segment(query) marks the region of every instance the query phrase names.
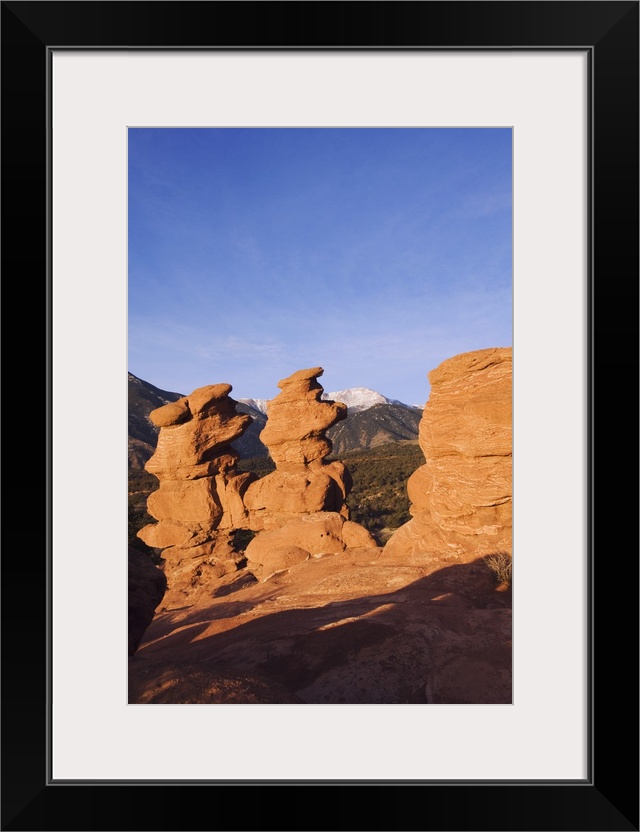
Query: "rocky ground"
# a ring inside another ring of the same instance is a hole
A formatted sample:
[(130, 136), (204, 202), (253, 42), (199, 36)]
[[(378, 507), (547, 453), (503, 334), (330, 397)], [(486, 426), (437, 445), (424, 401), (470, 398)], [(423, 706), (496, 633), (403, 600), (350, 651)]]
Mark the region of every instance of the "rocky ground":
[(470, 563), (416, 564), (385, 557), (383, 549), (362, 548), (312, 559), (259, 583), (245, 570), (223, 579), (207, 603), (157, 613), (129, 665), (130, 703), (378, 703), (412, 704), (511, 703), (511, 591), (499, 586), (482, 558)]
[[(228, 445), (245, 431), (251, 417), (236, 412), (230, 384), (211, 385), (151, 412), (150, 417), (159, 430), (158, 446), (146, 466), (161, 482), (146, 504), (155, 520), (137, 533), (149, 545), (163, 550), (167, 587), (159, 603), (157, 582), (140, 574), (133, 605), (149, 604), (135, 620), (138, 627), (157, 610), (130, 659), (130, 703), (499, 704), (511, 703), (511, 579), (499, 586), (489, 564), (496, 555), (511, 563), (512, 483), (511, 349), (495, 348), (454, 356), (429, 373), (431, 393), (420, 422), (419, 443), (426, 459), (406, 483), (412, 517), (381, 548), (366, 528), (350, 520), (346, 501), (352, 478), (342, 461), (327, 461), (332, 448), (325, 431), (347, 417), (346, 404), (321, 399), (320, 366), (298, 371), (277, 384), (282, 392), (268, 404), (268, 422), (261, 435), (276, 468), (261, 480), (236, 470), (237, 455)], [(238, 529), (257, 533), (241, 554), (233, 545)]]

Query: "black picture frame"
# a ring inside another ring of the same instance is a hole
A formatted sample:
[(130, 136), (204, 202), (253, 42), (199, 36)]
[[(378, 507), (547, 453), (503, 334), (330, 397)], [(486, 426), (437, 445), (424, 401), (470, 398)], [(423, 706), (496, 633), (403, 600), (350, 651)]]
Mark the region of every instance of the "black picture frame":
[[(34, 431), (46, 447), (37, 475), (32, 468), (4, 485), (33, 507), (34, 479), (43, 486), (36, 513), (49, 518), (36, 546), (17, 536), (3, 557), (2, 830), (388, 829), (393, 830), (638, 830), (638, 574), (637, 491), (621, 484), (620, 465), (636, 469), (638, 349), (638, 2), (482, 2), (88, 2), (55, 2), (2, 2), (2, 112), (3, 264), (10, 310), (23, 310), (31, 346), (39, 333), (43, 340)], [(584, 49), (590, 57), (590, 140), (589, 387), (589, 503), (590, 690), (589, 775), (584, 782), (534, 781), (467, 782), (371, 781), (105, 782), (57, 783), (49, 780), (50, 636), (48, 581), (51, 565), (51, 323), (49, 118), (50, 112), (49, 65), (52, 48), (94, 49), (133, 48), (457, 49), (484, 48), (523, 50)], [(24, 389), (24, 366), (10, 351), (4, 392)]]

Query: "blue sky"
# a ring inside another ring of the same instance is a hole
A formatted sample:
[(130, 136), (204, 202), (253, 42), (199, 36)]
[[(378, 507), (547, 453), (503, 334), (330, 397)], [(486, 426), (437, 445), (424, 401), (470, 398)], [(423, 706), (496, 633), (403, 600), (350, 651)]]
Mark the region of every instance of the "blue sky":
[(274, 398), (279, 380), (299, 369), (322, 365), (325, 391), (364, 386), (409, 404), (424, 405), (430, 391), (426, 374), (448, 357), (471, 350), (512, 345), (512, 138), (510, 129), (383, 128), (240, 129), (130, 128), (129, 133), (128, 339), (129, 371), (160, 388), (185, 394), (200, 386), (228, 381), (236, 398)]

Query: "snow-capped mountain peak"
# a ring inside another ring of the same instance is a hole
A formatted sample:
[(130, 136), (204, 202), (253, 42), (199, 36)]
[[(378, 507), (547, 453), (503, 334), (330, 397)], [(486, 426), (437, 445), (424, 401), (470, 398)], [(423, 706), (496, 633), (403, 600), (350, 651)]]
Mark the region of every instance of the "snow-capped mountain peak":
[(255, 409), (262, 413), (266, 415), (267, 409), (268, 399), (238, 398), (237, 401)]
[(323, 393), (322, 398), (344, 403), (350, 412), (355, 412), (365, 410), (379, 404), (396, 404), (401, 405), (402, 403), (394, 400), (390, 400), (381, 394), (368, 388), (357, 387), (333, 392)]
[[(369, 388), (357, 387), (333, 392), (323, 392), (321, 399), (341, 402), (347, 405), (349, 413), (363, 411), (380, 404), (390, 404), (405, 407), (410, 407), (397, 400), (392, 400)], [(240, 398), (236, 400), (265, 414), (269, 400), (248, 398)]]

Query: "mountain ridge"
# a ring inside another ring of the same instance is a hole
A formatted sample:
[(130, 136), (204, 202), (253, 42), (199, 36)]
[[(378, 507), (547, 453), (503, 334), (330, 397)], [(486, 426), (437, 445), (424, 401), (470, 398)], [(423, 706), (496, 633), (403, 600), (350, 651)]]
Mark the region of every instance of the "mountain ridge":
[[(346, 404), (349, 412), (355, 412), (368, 409), (378, 404), (390, 404), (410, 408), (415, 407), (394, 399), (390, 399), (374, 390), (364, 387), (354, 387), (339, 391), (323, 392), (321, 396), (322, 400), (334, 401)], [(266, 415), (269, 399), (239, 398), (237, 401), (255, 409)]]
[(148, 418), (150, 411), (181, 398), (182, 394), (163, 390), (139, 378), (132, 373), (128, 371), (128, 455), (130, 468), (143, 468), (145, 463), (153, 453), (157, 443), (158, 429)]
[[(417, 441), (418, 435), (418, 426), (422, 413), (421, 409), (386, 397), (368, 388), (357, 387), (335, 392), (323, 393), (322, 399), (342, 402), (347, 405), (347, 418), (330, 429), (326, 434), (333, 444), (333, 454), (340, 454), (397, 442)], [(129, 399), (129, 439), (128, 443), (129, 469), (141, 469), (154, 452), (157, 442), (158, 429), (153, 425), (148, 417), (151, 411), (169, 402), (175, 401), (187, 394), (162, 390), (128, 371)], [(236, 399), (238, 412), (247, 413), (254, 420), (242, 436), (231, 444), (242, 458), (263, 457), (268, 456), (268, 451), (259, 437), (267, 422), (266, 407), (269, 400), (243, 398)]]

